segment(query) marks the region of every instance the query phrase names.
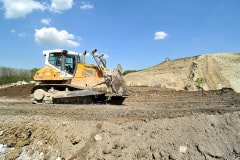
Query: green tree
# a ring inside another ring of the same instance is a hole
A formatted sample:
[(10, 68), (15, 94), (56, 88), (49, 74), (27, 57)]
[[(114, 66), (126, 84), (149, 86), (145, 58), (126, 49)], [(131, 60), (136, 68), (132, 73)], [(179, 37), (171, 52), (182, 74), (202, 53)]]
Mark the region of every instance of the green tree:
[(123, 72), (123, 76), (129, 74), (129, 73), (138, 72), (140, 70), (127, 70)]
[(30, 69), (32, 70), (24, 69), (20, 69), (5, 67), (0, 67), (0, 85), (5, 84), (14, 83), (18, 81), (24, 81), (28, 82), (32, 80), (34, 75), (38, 69), (36, 68)]

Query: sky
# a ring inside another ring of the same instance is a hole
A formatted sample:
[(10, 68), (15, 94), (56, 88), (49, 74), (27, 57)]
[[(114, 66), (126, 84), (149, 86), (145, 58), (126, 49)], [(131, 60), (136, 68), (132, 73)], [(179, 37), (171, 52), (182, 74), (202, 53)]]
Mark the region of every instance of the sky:
[[(133, 70), (144, 69), (160, 63), (167, 58), (174, 59), (205, 54), (228, 52), (240, 52), (240, 0), (40, 0), (0, 0), (0, 66), (25, 69), (40, 68), (44, 66), (44, 57), (42, 53), (43, 50), (59, 49), (65, 49), (77, 52), (81, 54), (86, 50), (90, 53), (92, 49), (97, 48), (99, 53), (105, 54), (108, 68), (112, 69), (116, 68), (117, 64), (121, 64), (124, 70)], [(89, 55), (86, 62), (94, 63)]]

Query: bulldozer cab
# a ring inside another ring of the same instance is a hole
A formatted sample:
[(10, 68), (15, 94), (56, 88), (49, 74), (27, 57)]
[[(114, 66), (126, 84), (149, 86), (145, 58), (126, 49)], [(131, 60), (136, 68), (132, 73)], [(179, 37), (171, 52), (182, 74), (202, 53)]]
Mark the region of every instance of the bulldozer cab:
[(71, 51), (61, 50), (53, 50), (49, 51), (44, 51), (44, 55), (46, 56), (45, 65), (55, 69), (61, 73), (61, 77), (73, 77), (74, 73), (75, 75), (77, 63), (80, 62), (80, 58), (78, 54), (79, 53), (76, 53)]

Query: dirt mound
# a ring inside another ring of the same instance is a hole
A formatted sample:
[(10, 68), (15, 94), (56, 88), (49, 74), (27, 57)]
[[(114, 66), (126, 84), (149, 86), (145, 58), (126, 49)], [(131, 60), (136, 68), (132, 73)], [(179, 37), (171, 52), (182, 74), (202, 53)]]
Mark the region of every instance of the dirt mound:
[[(215, 90), (209, 91), (196, 91), (192, 92), (169, 90), (158, 87), (130, 87), (131, 95), (125, 102), (123, 106), (115, 105), (97, 105), (93, 104), (85, 105), (67, 105), (43, 104), (41, 105), (33, 104), (28, 100), (1, 98), (0, 103), (0, 160), (7, 159), (40, 159), (59, 160), (63, 159), (72, 160), (88, 160), (103, 159), (107, 160), (118, 159), (143, 159), (141, 160), (153, 159), (157, 160), (164, 159), (236, 159), (240, 158), (240, 98), (239, 94), (230, 89)], [(22, 87), (28, 91), (28, 87)]]
[(198, 56), (180, 59), (164, 62), (160, 64), (144, 70), (138, 72), (127, 74), (124, 78), (128, 86), (159, 86), (163, 88), (182, 89), (186, 89), (191, 91), (195, 91), (200, 89), (207, 90), (213, 90), (220, 89), (225, 87), (229, 88), (233, 88), (235, 91), (240, 92), (240, 53), (226, 53), (224, 54), (215, 54)]
[[(15, 123), (9, 123), (7, 124), (3, 123), (0, 125), (1, 131), (1, 136), (0, 134), (1, 140), (0, 144), (4, 144), (5, 147), (0, 148), (0, 150), (5, 150), (5, 154), (3, 154), (5, 159), (41, 159), (41, 152), (45, 154), (44, 156), (46, 159), (50, 159), (53, 151), (56, 151), (57, 145), (57, 140), (55, 136), (50, 136), (55, 132), (47, 125), (41, 124), (39, 123), (36, 125), (30, 121), (25, 121), (21, 123), (17, 122), (14, 124)], [(0, 160), (1, 158), (1, 153), (0, 155)]]
[(4, 122), (0, 126), (0, 144), (7, 144), (6, 153), (3, 155), (5, 159), (47, 159), (51, 160), (62, 159), (75, 159), (80, 160), (85, 159), (89, 160), (98, 159), (112, 160), (113, 159), (175, 159), (236, 159), (240, 157), (240, 138), (239, 134), (240, 112), (236, 112), (232, 114), (214, 115), (195, 114), (189, 117), (185, 117), (170, 119), (161, 119), (122, 121), (117, 122), (107, 121), (88, 121), (74, 120), (58, 118), (53, 118), (46, 116), (37, 116), (33, 117), (17, 116), (6, 120), (7, 116), (1, 116), (0, 120)]
[(24, 84), (22, 85), (10, 86), (2, 88), (0, 88), (0, 97), (15, 98), (19, 98), (28, 99), (31, 92), (31, 90), (34, 85), (35, 84)]

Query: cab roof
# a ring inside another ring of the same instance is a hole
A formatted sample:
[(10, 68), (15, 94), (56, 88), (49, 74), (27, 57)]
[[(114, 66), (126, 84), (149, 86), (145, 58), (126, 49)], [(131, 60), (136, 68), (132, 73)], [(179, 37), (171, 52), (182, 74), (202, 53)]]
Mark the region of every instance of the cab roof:
[(64, 53), (62, 52), (67, 51), (67, 54), (74, 55), (79, 55), (77, 52), (65, 50), (63, 49), (55, 49), (53, 50), (44, 50), (43, 53), (46, 57), (47, 54), (54, 53)]

